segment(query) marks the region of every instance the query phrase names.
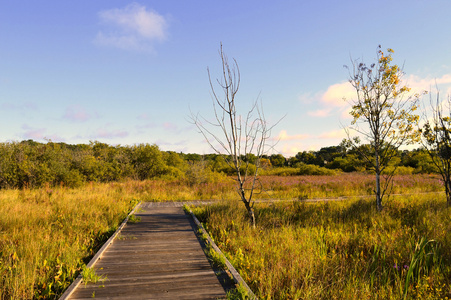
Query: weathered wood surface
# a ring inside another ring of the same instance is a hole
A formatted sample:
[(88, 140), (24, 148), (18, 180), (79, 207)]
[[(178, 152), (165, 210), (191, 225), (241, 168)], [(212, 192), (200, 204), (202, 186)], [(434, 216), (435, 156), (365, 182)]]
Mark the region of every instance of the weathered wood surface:
[(149, 203), (143, 203), (140, 211), (135, 214), (142, 221), (132, 224), (127, 224), (121, 232), (94, 267), (98, 275), (104, 275), (108, 278), (103, 282), (84, 284), (83, 282), (68, 299), (132, 299), (216, 299), (225, 298), (225, 288), (229, 288), (228, 284), (216, 276), (209, 263), (193, 230), (192, 222), (179, 205), (170, 203), (166, 205)]

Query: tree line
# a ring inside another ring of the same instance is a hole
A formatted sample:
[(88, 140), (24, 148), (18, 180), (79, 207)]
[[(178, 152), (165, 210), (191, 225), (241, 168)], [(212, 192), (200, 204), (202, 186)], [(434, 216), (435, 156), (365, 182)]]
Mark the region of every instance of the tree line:
[[(171, 151), (162, 151), (157, 145), (143, 144), (128, 146), (114, 146), (96, 141), (85, 144), (71, 144), (50, 142), (42, 143), (31, 140), (0, 143), (0, 188), (33, 188), (37, 187), (63, 185), (73, 187), (79, 186), (87, 182), (110, 182), (131, 179), (140, 180), (160, 178), (165, 179), (183, 179), (189, 184), (202, 183), (223, 176), (236, 175), (235, 170), (228, 165), (223, 155), (215, 154), (202, 155), (193, 153), (179, 153)], [(309, 151), (299, 152), (295, 156), (287, 158), (281, 154), (263, 155), (261, 159), (260, 175), (298, 175), (333, 174), (328, 171), (350, 172), (367, 170), (367, 163), (359, 150), (352, 148), (347, 148), (344, 142), (337, 146), (325, 147), (317, 151)], [(391, 164), (402, 173), (435, 173), (437, 170), (426, 150), (422, 149), (398, 151)], [(245, 158), (249, 163), (248, 168), (255, 168), (257, 157), (249, 155)], [(371, 151), (368, 147), (361, 151)]]

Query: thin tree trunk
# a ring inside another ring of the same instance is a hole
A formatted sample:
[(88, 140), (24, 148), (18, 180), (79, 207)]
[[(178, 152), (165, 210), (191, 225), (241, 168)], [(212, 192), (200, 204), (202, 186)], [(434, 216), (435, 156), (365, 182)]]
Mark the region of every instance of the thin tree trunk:
[(247, 211), (248, 212), (249, 220), (253, 228), (255, 228), (255, 216), (254, 211), (251, 205), (250, 200), (246, 199), (245, 191), (243, 186), (241, 182), (240, 183), (240, 188), (239, 192), (241, 199), (244, 204)]
[(377, 210), (380, 211), (382, 210), (382, 201), (381, 196), (380, 179), (380, 174), (378, 173), (376, 173), (376, 202)]
[(448, 175), (448, 178), (446, 178), (445, 185), (445, 189), (447, 200), (447, 205), (450, 206), (451, 206), (451, 179)]
[(379, 152), (377, 148), (375, 149), (376, 163), (376, 169), (375, 167), (376, 175), (376, 206), (378, 211), (381, 211), (382, 209), (381, 189), (380, 184), (380, 163)]
[(249, 202), (246, 201), (245, 204), (248, 214), (250, 222), (253, 228), (255, 228), (255, 216), (253, 208), (251, 207)]

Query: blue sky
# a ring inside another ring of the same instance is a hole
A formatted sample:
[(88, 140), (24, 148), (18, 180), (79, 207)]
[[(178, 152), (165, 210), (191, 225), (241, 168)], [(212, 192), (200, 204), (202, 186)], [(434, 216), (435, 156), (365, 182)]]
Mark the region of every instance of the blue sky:
[(163, 150), (204, 153), (212, 152), (194, 126), (189, 123), (190, 110), (209, 118), (212, 113), (207, 67), (214, 78), (220, 76), (220, 60), (218, 52), (221, 41), (227, 55), (236, 59), (241, 70), (241, 87), (237, 99), (242, 115), (260, 94), (268, 122), (274, 122), (285, 116), (271, 134), (274, 139), (279, 141), (274, 151), (290, 157), (303, 150), (316, 150), (325, 146), (337, 145), (344, 137), (343, 127), (350, 123), (343, 97), (353, 98), (352, 90), (347, 84), (348, 72), (342, 65), (350, 65), (350, 58), (360, 58), (369, 63), (374, 61), (378, 44), (395, 50), (394, 62), (404, 66), (406, 83), (414, 90), (428, 89), (437, 81), (443, 94), (451, 92), (451, 2), (447, 0), (419, 1), (206, 1), (136, 1), (95, 0), (65, 1), (18, 0), (14, 1), (0, 1), (0, 142), (26, 140), (86, 143), (96, 140), (110, 144), (156, 143)]

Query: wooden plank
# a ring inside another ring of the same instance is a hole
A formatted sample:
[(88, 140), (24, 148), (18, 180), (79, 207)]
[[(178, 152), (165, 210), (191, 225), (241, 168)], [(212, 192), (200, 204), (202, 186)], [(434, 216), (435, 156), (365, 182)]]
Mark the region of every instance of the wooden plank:
[(227, 258), (218, 247), (200, 222), (192, 212), (190, 209), (189, 211), (193, 218), (197, 226), (202, 230), (203, 234), (207, 236), (207, 239), (210, 244), (216, 252), (217, 253), (221, 256), (222, 256), (228, 269), (228, 270), (232, 275), (236, 283), (241, 285), (247, 290), (249, 298), (253, 300), (259, 299), (256, 296), (241, 276)]
[(127, 224), (94, 266), (97, 274), (107, 276), (106, 281), (95, 284), (90, 283), (86, 285), (82, 284), (73, 292), (69, 299), (102, 299), (221, 299), (226, 297), (225, 289), (233, 287), (231, 282), (225, 283), (220, 281), (211, 267), (194, 232), (193, 223), (179, 205), (164, 206), (160, 204), (156, 206), (144, 204), (140, 207), (142, 211), (135, 214), (142, 221), (131, 224)]

